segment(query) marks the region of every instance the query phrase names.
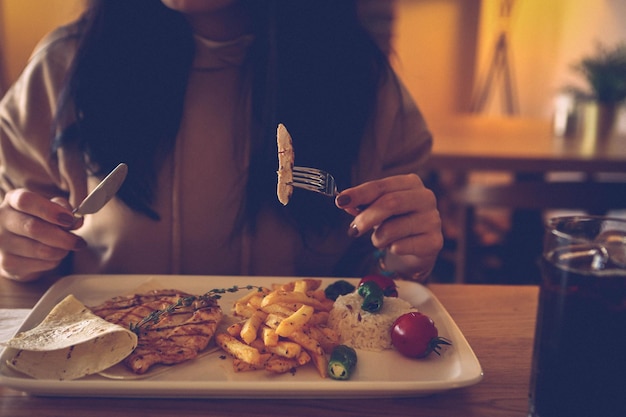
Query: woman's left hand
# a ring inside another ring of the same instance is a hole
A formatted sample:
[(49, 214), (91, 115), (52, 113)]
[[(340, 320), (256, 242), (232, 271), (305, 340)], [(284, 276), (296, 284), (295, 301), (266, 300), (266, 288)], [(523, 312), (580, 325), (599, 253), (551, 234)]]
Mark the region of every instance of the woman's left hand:
[(336, 206), (355, 216), (348, 231), (349, 236), (357, 237), (372, 231), (371, 239), (374, 247), (386, 251), (385, 263), (388, 269), (397, 272), (400, 276), (418, 278), (431, 272), (443, 243), (441, 221), (434, 193), (425, 187), (420, 178), (414, 174), (393, 176), (368, 182), (345, 190), (336, 197)]

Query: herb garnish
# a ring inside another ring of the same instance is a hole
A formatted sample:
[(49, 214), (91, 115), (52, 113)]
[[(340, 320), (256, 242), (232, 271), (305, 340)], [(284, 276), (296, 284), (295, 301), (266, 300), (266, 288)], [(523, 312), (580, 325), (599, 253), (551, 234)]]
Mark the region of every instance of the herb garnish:
[(188, 307), (195, 301), (211, 301), (220, 299), (224, 293), (234, 293), (240, 290), (250, 290), (255, 288), (260, 292), (264, 290), (263, 287), (251, 285), (241, 286), (234, 285), (232, 288), (213, 289), (199, 296), (193, 295), (179, 298), (176, 303), (170, 305), (164, 309), (156, 310), (152, 312), (137, 323), (129, 323), (129, 329), (138, 334), (141, 327), (157, 323), (162, 315), (171, 313), (182, 307)]

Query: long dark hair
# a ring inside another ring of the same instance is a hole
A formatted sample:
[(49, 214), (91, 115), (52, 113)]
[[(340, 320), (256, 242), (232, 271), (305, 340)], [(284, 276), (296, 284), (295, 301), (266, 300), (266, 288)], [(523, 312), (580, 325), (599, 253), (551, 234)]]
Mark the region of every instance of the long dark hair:
[[(333, 225), (340, 212), (329, 201), (311, 193), (297, 193), (286, 208), (281, 207), (275, 196), (277, 158), (275, 137), (277, 123), (285, 124), (293, 137), (297, 164), (313, 166), (328, 170), (334, 174), (341, 189), (350, 186), (351, 167), (356, 158), (366, 125), (375, 110), (377, 89), (388, 68), (386, 57), (358, 22), (356, 2), (351, 0), (243, 0), (252, 9), (254, 40), (244, 67), (251, 95), (250, 123), (251, 157), (246, 200), (242, 208), (242, 218), (252, 224), (260, 208), (270, 203), (302, 225), (319, 230)], [(58, 120), (67, 120), (67, 112), (73, 112), (75, 123), (64, 128), (55, 141), (55, 146), (79, 146), (94, 173), (102, 175), (121, 161), (127, 162), (132, 168), (119, 196), (130, 208), (156, 219), (159, 215), (151, 208), (156, 191), (155, 180), (162, 161), (173, 148), (181, 119), (187, 81), (194, 55), (194, 43), (191, 28), (182, 15), (165, 7), (160, 0), (93, 0), (81, 18), (82, 39), (61, 102)]]

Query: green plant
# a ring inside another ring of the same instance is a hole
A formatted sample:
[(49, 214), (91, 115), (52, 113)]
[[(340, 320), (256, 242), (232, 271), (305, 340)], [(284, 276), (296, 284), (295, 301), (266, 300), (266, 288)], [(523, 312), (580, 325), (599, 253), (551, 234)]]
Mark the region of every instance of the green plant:
[(591, 97), (601, 103), (617, 103), (626, 99), (626, 43), (620, 43), (611, 49), (601, 44), (597, 44), (595, 55), (584, 57), (572, 66), (573, 70), (579, 73), (587, 80), (591, 93)]

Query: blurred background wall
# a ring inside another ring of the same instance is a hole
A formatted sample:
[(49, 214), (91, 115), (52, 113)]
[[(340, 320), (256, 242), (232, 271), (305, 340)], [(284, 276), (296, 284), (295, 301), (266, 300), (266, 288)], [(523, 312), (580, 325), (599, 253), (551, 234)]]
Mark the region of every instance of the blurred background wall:
[[(508, 64), (512, 77), (512, 85), (517, 101), (516, 117), (537, 119), (549, 121), (552, 117), (553, 101), (560, 88), (567, 84), (581, 82), (569, 69), (572, 63), (593, 52), (597, 42), (610, 46), (626, 41), (626, 26), (623, 22), (626, 11), (626, 0), (395, 0), (395, 22), (392, 44), (395, 54), (396, 67), (421, 107), (435, 133), (447, 131), (458, 116), (472, 112), (473, 100), (490, 67), (499, 35), (506, 31)], [(493, 82), (492, 91), (481, 113), (491, 115), (503, 115), (502, 96), (503, 92), (502, 79)]]
[[(472, 111), (472, 103), (490, 65), (498, 37), (503, 30), (507, 32), (509, 65), (512, 73), (519, 112), (516, 116), (550, 120), (554, 96), (563, 85), (576, 81), (569, 68), (572, 62), (593, 51), (596, 41), (611, 45), (619, 41), (626, 41), (626, 26), (622, 23), (626, 12), (626, 0), (360, 0), (369, 13), (366, 17), (379, 38), (389, 41), (394, 65), (419, 103), (435, 133), (446, 130), (457, 116)], [(76, 17), (82, 9), (83, 0), (0, 0), (0, 88), (5, 88), (16, 79), (38, 40), (51, 29)], [(488, 114), (502, 114), (502, 86), (495, 81), (489, 99), (481, 112)]]
[(82, 0), (0, 0), (0, 92), (4, 91), (17, 77), (23, 68), (35, 45), (46, 33), (55, 27), (76, 17), (82, 9)]

